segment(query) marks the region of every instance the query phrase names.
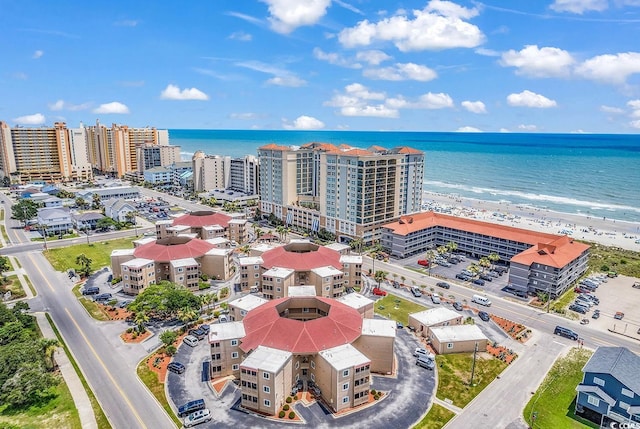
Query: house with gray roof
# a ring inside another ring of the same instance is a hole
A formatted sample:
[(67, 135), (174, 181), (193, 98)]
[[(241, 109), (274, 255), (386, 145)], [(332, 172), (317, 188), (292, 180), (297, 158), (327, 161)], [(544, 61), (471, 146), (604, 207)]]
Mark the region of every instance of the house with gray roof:
[(131, 212), (135, 212), (136, 210), (134, 204), (126, 200), (117, 198), (112, 198), (103, 203), (106, 216), (118, 222), (127, 222), (127, 215)]
[(103, 214), (96, 212), (86, 212), (88, 213), (76, 214), (73, 215), (73, 221), (77, 230), (84, 230), (89, 229), (94, 230), (99, 220), (105, 217)]
[(45, 231), (47, 235), (51, 235), (64, 234), (73, 230), (73, 224), (70, 212), (68, 208), (39, 208), (37, 214), (37, 223), (43, 231)]
[(597, 423), (602, 423), (609, 428), (611, 422), (626, 423), (636, 423), (640, 428), (640, 357), (624, 347), (599, 347), (583, 368), (583, 380), (577, 387), (577, 396), (575, 410), (577, 414)]

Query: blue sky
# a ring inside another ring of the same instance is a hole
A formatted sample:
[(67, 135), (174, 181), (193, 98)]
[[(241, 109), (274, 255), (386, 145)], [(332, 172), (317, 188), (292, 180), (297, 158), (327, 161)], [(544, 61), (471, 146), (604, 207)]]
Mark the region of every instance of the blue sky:
[(640, 127), (640, 0), (496, 0), (478, 1), (280, 0), (193, 0), (184, 5), (174, 2), (111, 1), (107, 2), (0, 0), (0, 45), (3, 53), (0, 71), (0, 119), (15, 125), (36, 125), (64, 121), (73, 128), (82, 122), (120, 123), (138, 127), (224, 129), (308, 129), (533, 132), (639, 133)]

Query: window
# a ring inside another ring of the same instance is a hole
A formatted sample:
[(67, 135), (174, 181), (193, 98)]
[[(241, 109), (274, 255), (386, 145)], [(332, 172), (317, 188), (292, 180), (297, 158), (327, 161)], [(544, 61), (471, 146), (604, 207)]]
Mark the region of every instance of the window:
[(630, 406), (629, 404), (622, 401), (619, 401), (619, 405), (618, 403), (619, 408), (624, 409), (622, 410), (628, 411), (628, 409)]
[(270, 387), (268, 386), (263, 386), (263, 391), (266, 393), (270, 393)]
[(345, 404), (349, 402), (349, 398), (350, 397), (346, 396), (342, 398), (342, 403)]
[(238, 340), (236, 339), (232, 340), (231, 341), (231, 346), (237, 346), (238, 344)]
[(315, 365), (314, 361), (311, 361), (310, 365), (312, 369), (315, 369)]
[(343, 373), (343, 377), (348, 377), (349, 375), (349, 370), (347, 369), (348, 370), (344, 370)]
[(300, 365), (300, 363), (301, 362), (297, 361), (295, 367), (296, 370), (299, 369)]
[(634, 392), (625, 388), (622, 388), (621, 393), (626, 396), (632, 398), (634, 398)]
[(315, 376), (312, 372), (311, 377), (311, 381), (315, 382)]
[(237, 359), (239, 355), (238, 352), (233, 352), (231, 356), (233, 359)]
[(233, 364), (232, 366), (232, 370), (235, 371), (237, 371), (239, 369), (239, 365), (237, 364)]
[(454, 347), (454, 343), (447, 343), (447, 349), (453, 349)]
[(263, 378), (266, 379), (270, 379), (270, 373), (266, 372), (263, 372)]
[(349, 383), (344, 383), (342, 386), (342, 390), (348, 390), (349, 388)]
[(594, 407), (599, 407), (600, 400), (597, 397), (589, 395), (588, 396), (587, 402), (590, 404), (596, 406)]
[(264, 406), (266, 407), (270, 407), (270, 400), (265, 399), (264, 402)]
[(605, 381), (604, 380), (594, 376), (593, 381), (593, 383), (599, 385), (599, 386), (603, 386), (605, 385)]

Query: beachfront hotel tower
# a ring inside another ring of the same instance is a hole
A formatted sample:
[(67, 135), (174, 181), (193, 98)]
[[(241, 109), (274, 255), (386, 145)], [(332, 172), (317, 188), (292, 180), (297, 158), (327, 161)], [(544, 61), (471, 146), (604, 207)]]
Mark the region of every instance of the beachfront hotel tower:
[(399, 147), (388, 149), (378, 146), (362, 149), (344, 145), (337, 146), (326, 143), (308, 143), (297, 148), (270, 144), (259, 148), (261, 211), (266, 216), (272, 214), (288, 225), (318, 232), (322, 227), (337, 236), (338, 242), (360, 237), (367, 243), (377, 240), (379, 226), (394, 220), (405, 214), (414, 213), (420, 211), (424, 166), (424, 153), (408, 147)]
[(88, 159), (87, 143), (83, 128), (69, 129), (64, 122), (56, 122), (53, 127), (17, 127), (11, 128), (7, 123), (0, 121), (0, 177), (11, 177), (12, 182), (21, 183), (31, 181), (57, 182), (75, 180), (90, 180), (92, 176), (92, 169)]
[(201, 151), (196, 151), (192, 158), (192, 164), (194, 187), (195, 192), (204, 192), (214, 190), (224, 190), (228, 189), (234, 191), (242, 192), (248, 195), (258, 195), (258, 178), (259, 164), (257, 158), (252, 155), (247, 155), (241, 158), (233, 158), (229, 156), (212, 155), (208, 155)]

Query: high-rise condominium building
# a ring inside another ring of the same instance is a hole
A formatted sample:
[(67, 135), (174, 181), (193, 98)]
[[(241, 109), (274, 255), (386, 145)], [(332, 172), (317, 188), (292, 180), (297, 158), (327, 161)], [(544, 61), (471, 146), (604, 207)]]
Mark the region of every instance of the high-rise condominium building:
[(52, 182), (75, 180), (88, 180), (92, 178), (92, 170), (88, 158), (87, 143), (82, 125), (79, 129), (67, 129), (65, 122), (56, 122), (53, 127), (36, 127), (32, 128), (20, 127), (10, 128), (8, 124), (0, 121), (0, 175), (5, 176), (11, 176), (13, 182), (41, 181)]
[(150, 143), (142, 143), (137, 148), (137, 171), (141, 173), (155, 167), (163, 167), (172, 165), (181, 161), (180, 152), (181, 147)]
[(325, 143), (310, 143), (299, 147), (289, 147), (270, 144), (259, 148), (261, 210), (264, 215), (273, 214), (287, 224), (315, 231), (323, 228), (341, 238), (361, 238), (368, 243), (379, 238), (379, 226), (408, 213), (420, 211), (424, 166), (424, 153), (408, 147), (398, 147), (389, 150), (376, 145), (364, 150), (345, 145), (337, 146)]
[(245, 194), (254, 195), (258, 193), (258, 178), (259, 164), (256, 156), (248, 155), (242, 158), (232, 158), (228, 156), (208, 155), (201, 151), (197, 151), (192, 158), (193, 166), (193, 174), (194, 190), (197, 192), (203, 192), (218, 189), (228, 189), (245, 193)]

